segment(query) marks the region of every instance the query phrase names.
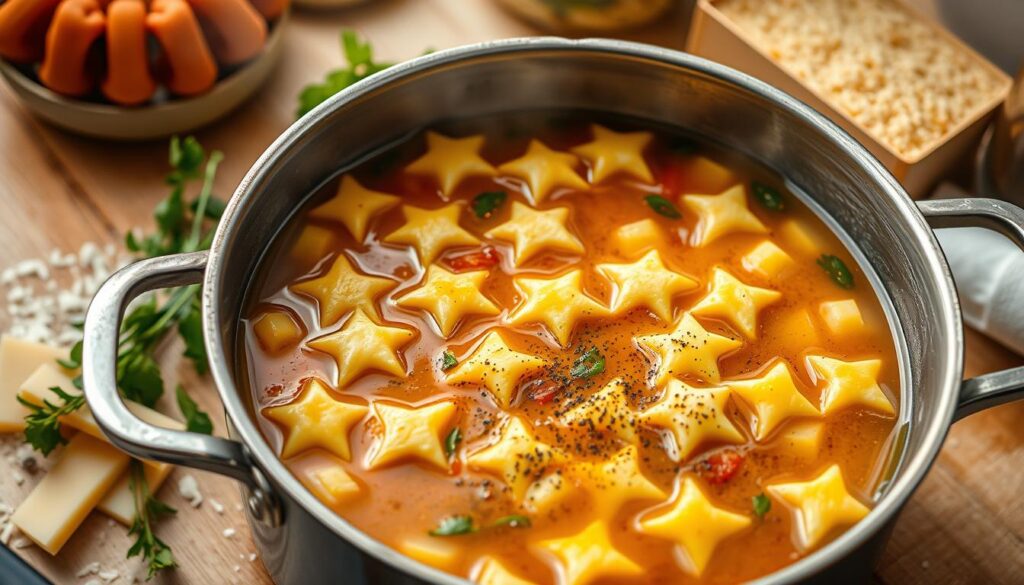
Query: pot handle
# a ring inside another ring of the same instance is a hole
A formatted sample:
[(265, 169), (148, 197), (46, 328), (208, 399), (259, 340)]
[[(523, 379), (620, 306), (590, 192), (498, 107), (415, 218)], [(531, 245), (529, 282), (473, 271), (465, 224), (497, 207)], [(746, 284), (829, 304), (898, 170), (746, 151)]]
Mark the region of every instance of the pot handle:
[(280, 519), (275, 497), (265, 477), (252, 460), (244, 445), (236, 441), (198, 433), (161, 428), (142, 421), (127, 408), (116, 387), (116, 367), (121, 323), (127, 304), (141, 294), (159, 288), (188, 285), (195, 286), (201, 281), (207, 261), (207, 251), (145, 259), (131, 264), (113, 274), (98, 290), (87, 311), (84, 332), (82, 371), (85, 396), (96, 422), (114, 446), (137, 458), (155, 460), (208, 471), (233, 478), (248, 486), (246, 503), (253, 518), (276, 526)]
[[(918, 201), (917, 206), (932, 228), (967, 227), (979, 227), (996, 231), (1008, 237), (1024, 251), (1024, 209), (1000, 200), (988, 198), (961, 198)], [(986, 374), (963, 381), (955, 417), (956, 421), (985, 409), (1019, 399), (1024, 399), (1024, 366)]]

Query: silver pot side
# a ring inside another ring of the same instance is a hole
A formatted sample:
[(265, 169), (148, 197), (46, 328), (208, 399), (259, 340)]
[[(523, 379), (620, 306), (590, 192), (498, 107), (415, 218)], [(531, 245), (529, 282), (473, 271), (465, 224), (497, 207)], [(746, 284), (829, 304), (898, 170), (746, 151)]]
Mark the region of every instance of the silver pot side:
[[(137, 267), (96, 298), (86, 326), (86, 394), (101, 425), (117, 444), (132, 453), (213, 470), (242, 480), (251, 526), (267, 568), (278, 583), (462, 583), (466, 581), (417, 563), (365, 535), (323, 505), (292, 476), (263, 439), (253, 418), (250, 395), (235, 382), (247, 376), (238, 358), (239, 318), (261, 257), (306, 198), (322, 184), (369, 154), (444, 118), (462, 118), (536, 109), (594, 110), (684, 128), (756, 160), (786, 177), (790, 187), (831, 225), (859, 259), (888, 312), (900, 355), (903, 386), (903, 457), (869, 516), (819, 551), (763, 579), (763, 583), (785, 583), (817, 578), (846, 581), (867, 575), (898, 512), (933, 463), (956, 410), (962, 367), (963, 343), (959, 309), (950, 273), (925, 219), (887, 171), (844, 132), (793, 98), (743, 74), (683, 53), (619, 41), (543, 39), (502, 41), (443, 51), (392, 68), (342, 92), (293, 125), (261, 156), (240, 184), (225, 213), (207, 258), (189, 257), (188, 279), (195, 280), (205, 259), (203, 303), (204, 327), (211, 367), (236, 442), (204, 442), (169, 432), (159, 433), (122, 420), (127, 412), (112, 389), (112, 364), (118, 309), (138, 290), (184, 281), (163, 276), (144, 282), (146, 267)], [(1016, 397), (1004, 380), (1002, 399)]]

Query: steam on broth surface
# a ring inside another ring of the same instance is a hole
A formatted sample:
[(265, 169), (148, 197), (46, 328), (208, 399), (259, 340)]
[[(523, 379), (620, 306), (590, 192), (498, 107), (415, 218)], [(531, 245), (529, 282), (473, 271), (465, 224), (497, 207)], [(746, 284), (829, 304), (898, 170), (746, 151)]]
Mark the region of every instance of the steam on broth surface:
[(263, 262), (247, 313), (243, 361), (262, 431), (290, 469), (320, 500), (367, 534), (426, 564), (484, 583), (727, 583), (764, 576), (818, 549), (867, 514), (889, 452), (899, 409), (899, 368), (888, 323), (866, 277), (832, 232), (771, 174), (729, 153), (659, 128), (588, 114), (532, 113), (466, 121), (431, 129), (342, 174), (310, 199)]

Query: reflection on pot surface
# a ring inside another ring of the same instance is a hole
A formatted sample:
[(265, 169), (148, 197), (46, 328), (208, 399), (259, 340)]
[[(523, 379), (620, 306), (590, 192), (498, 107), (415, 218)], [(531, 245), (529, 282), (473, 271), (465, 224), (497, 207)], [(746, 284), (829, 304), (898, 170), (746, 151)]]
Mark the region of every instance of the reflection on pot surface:
[(242, 352), (261, 430), (296, 477), (323, 502), (370, 536), (418, 560), (482, 583), (586, 583), (602, 579), (618, 583), (733, 582), (761, 577), (818, 549), (868, 513), (890, 453), (899, 409), (900, 372), (889, 324), (868, 280), (838, 238), (773, 175), (734, 154), (667, 129), (594, 114), (536, 113), (464, 120), (433, 127), (344, 172), (313, 196), (263, 260), (247, 312)]

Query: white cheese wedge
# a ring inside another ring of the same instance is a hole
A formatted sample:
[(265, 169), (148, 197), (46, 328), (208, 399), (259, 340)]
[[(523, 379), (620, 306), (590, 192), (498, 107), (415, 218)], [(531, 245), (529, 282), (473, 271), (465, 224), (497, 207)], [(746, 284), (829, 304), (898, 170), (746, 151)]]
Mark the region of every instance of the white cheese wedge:
[[(20, 386), (19, 395), (27, 401), (36, 404), (42, 404), (43, 399), (55, 399), (49, 388), (57, 385), (70, 395), (77, 395), (81, 392), (71, 384), (71, 379), (54, 364), (47, 363), (40, 366)], [(129, 526), (134, 517), (134, 504), (128, 481), (128, 476), (126, 472), (99, 504), (98, 508), (111, 517)], [(101, 440), (108, 441), (86, 405), (61, 419), (63, 424)], [(135, 402), (127, 401), (126, 406), (137, 416), (144, 421), (159, 427), (181, 430), (185, 429), (185, 424)], [(152, 461), (145, 461), (145, 473), (151, 492), (155, 493), (172, 469), (173, 465)]]
[(127, 468), (129, 457), (111, 445), (84, 433), (77, 433), (65, 447), (58, 460), (11, 517), (11, 522), (26, 536), (51, 555), (56, 555), (76, 529)]
[(57, 369), (55, 359), (68, 357), (67, 349), (56, 348), (43, 344), (22, 340), (9, 336), (1, 336), (0, 341), (0, 432), (16, 432), (24, 429), (24, 418), (29, 411), (16, 400), (20, 384), (44, 363), (51, 364)]

